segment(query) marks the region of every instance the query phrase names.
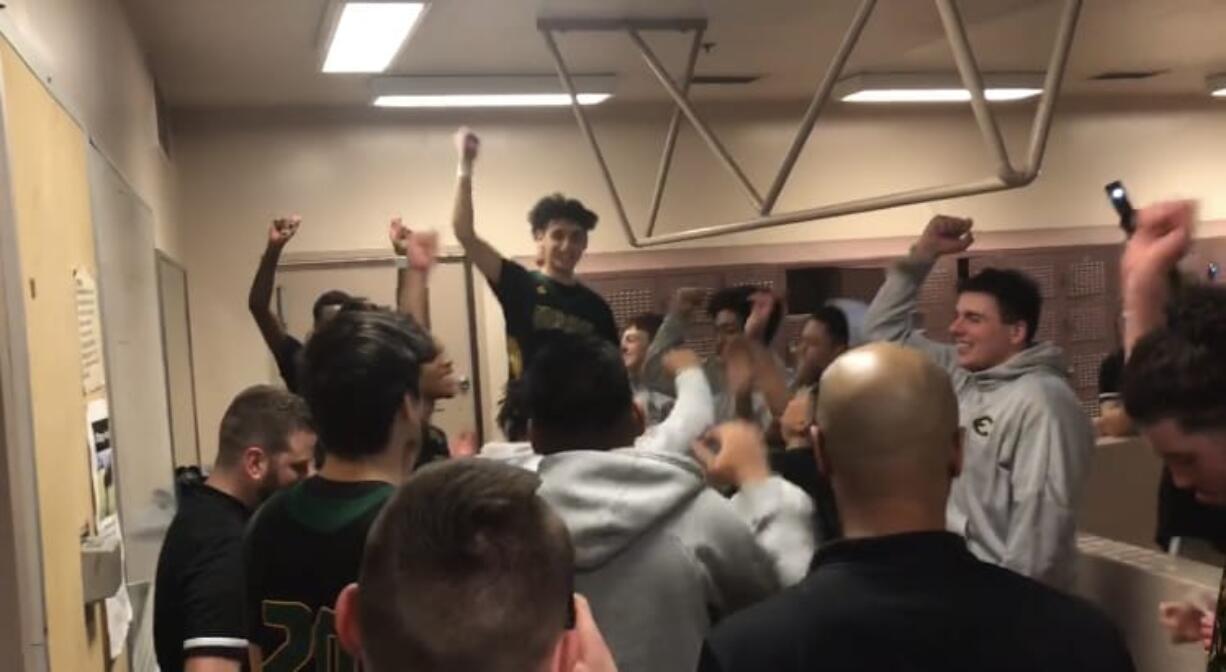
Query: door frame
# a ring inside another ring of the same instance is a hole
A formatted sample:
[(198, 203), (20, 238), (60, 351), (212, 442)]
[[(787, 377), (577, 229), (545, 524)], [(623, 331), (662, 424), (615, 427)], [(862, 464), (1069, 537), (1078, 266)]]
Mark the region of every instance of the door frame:
[[(453, 250), (441, 250), (436, 259), (439, 264), (461, 264), (464, 270), (465, 298), (465, 312), (469, 327), (467, 340), (471, 365), (469, 374), (471, 381), (470, 389), (473, 395), (474, 415), (473, 419), (479, 445), (483, 445), (486, 440), (485, 416), (482, 391), (482, 379), (476, 303), (476, 289), (473, 277), (474, 269), (470, 260), (464, 255)], [(309, 269), (327, 269), (365, 267), (395, 267), (396, 256), (384, 250), (355, 250), (351, 251), (293, 253), (284, 255), (277, 266), (278, 272), (290, 272)], [(284, 321), (279, 285), (274, 300), (274, 309), (278, 317)]]
[[(170, 385), (170, 370), (169, 353), (166, 347), (166, 316), (163, 311), (165, 295), (161, 279), (160, 267), (164, 264), (182, 273), (183, 279), (183, 299), (185, 318), (187, 322), (187, 342), (188, 370), (192, 401), (192, 430), (196, 444), (195, 454), (196, 466), (202, 467), (201, 438), (199, 430), (198, 409), (196, 394), (196, 382), (189, 296), (190, 296), (188, 273), (183, 265), (159, 249), (154, 249), (155, 259), (156, 284), (158, 300), (159, 327), (163, 344), (163, 357), (166, 374), (166, 383), (169, 403)], [(172, 430), (172, 463), (178, 468), (176, 451), (173, 442), (173, 413), (168, 402), (168, 412)]]

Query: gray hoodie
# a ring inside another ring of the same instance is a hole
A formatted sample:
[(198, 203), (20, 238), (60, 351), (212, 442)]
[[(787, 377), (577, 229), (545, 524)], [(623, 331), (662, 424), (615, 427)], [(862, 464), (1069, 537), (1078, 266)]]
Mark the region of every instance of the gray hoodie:
[(690, 443), (712, 422), (711, 395), (701, 371), (695, 368), (677, 376), (678, 403), (669, 418), (640, 437), (633, 447), (608, 452), (577, 450), (546, 455), (535, 464), (523, 459), (526, 446), (490, 446), (481, 455), (494, 459), (515, 460), (526, 468), (535, 468), (542, 477), (541, 495), (566, 523), (576, 549), (577, 590), (587, 597), (621, 672), (695, 670), (703, 641), (713, 620), (771, 595), (782, 586), (794, 584), (804, 576), (815, 545), (812, 504), (804, 492), (777, 477), (746, 487), (730, 501), (707, 487), (703, 473), (688, 453)]
[(898, 342), (923, 350), (950, 373), (959, 402), (961, 424), (965, 433), (963, 474), (954, 480), (947, 510), (948, 529), (966, 536), (969, 547), (978, 557), (1068, 591), (1074, 581), (1076, 513), (1089, 472), (1094, 446), (1093, 427), (1068, 383), (1062, 351), (1050, 343), (1036, 344), (990, 370), (971, 372), (957, 365), (954, 347), (929, 341), (911, 327), (917, 293), (931, 266), (908, 258), (892, 268), (866, 315), (865, 330), (870, 340)]

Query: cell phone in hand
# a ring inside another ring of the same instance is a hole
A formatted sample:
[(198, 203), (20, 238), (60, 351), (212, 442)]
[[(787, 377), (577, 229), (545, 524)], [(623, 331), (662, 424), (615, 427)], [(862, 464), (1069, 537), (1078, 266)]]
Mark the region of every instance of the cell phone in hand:
[(1120, 226), (1129, 237), (1135, 232), (1135, 211), (1128, 197), (1127, 191), (1121, 180), (1116, 180), (1105, 185), (1105, 190), (1112, 206), (1120, 217)]

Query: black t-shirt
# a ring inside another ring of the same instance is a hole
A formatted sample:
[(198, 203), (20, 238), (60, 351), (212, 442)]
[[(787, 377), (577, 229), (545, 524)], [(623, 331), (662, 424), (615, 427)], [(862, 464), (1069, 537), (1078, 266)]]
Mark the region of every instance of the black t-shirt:
[(815, 522), (820, 538), (824, 542), (835, 540), (842, 536), (841, 524), (831, 486), (818, 467), (814, 451), (810, 449), (792, 449), (777, 451), (773, 450), (768, 453), (768, 459), (772, 470), (781, 477), (805, 491), (813, 501), (815, 512)]
[(536, 333), (543, 331), (559, 331), (600, 336), (617, 345), (619, 341), (615, 319), (607, 303), (596, 292), (581, 284), (567, 285), (554, 281), (538, 271), (529, 271), (515, 262), (503, 259), (498, 282), (491, 285), (502, 306), (506, 327), (510, 379), (519, 379), (537, 348)]
[(897, 670), (916, 672), (1129, 672), (1135, 668), (1120, 632), (1103, 613), (1088, 603), (1000, 567), (979, 561), (967, 550), (964, 538), (945, 532), (924, 532), (834, 542), (819, 549), (809, 577), (772, 599), (733, 615), (713, 631), (703, 648), (699, 672), (836, 670), (840, 672), (879, 672)]
[(300, 353), (303, 348), (303, 343), (291, 336), (285, 335), (281, 342), (272, 350), (279, 372), (285, 383), (287, 389), (291, 392), (298, 393), (298, 377)]
[[(341, 589), (358, 578), (367, 532), (394, 488), (385, 482), (337, 482), (314, 476), (271, 498), (250, 522), (245, 545), (247, 580), (246, 610), (249, 640), (261, 648), (264, 672), (315, 670), (340, 672), (355, 670), (357, 665), (342, 649), (335, 637), (334, 606)], [(320, 666), (315, 660), (323, 655), (329, 663)]]
[(190, 656), (220, 657), (245, 663), (248, 659), (248, 644), (243, 610), (244, 590), (242, 539), (249, 512), (241, 502), (209, 485), (189, 484), (181, 487), (177, 512), (166, 534), (157, 565), (154, 613), (154, 642), (159, 667), (164, 672), (181, 672)]
[(1100, 365), (1098, 377), (1098, 394), (1120, 393), (1121, 383), (1125, 361), (1124, 353), (1122, 349), (1113, 352), (1104, 358)]

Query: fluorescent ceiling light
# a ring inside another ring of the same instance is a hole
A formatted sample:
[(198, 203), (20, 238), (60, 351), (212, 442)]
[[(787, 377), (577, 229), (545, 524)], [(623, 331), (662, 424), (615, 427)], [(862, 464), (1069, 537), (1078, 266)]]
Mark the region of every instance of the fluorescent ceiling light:
[[(440, 94), (436, 95), (387, 95), (376, 98), (374, 105), (380, 107), (427, 108), (472, 107), (538, 107), (567, 106), (571, 104), (570, 96), (566, 94)], [(612, 94), (578, 94), (577, 99), (580, 105), (594, 105), (606, 101)]]
[[(374, 105), (380, 107), (425, 108), (473, 107), (554, 107), (571, 105), (571, 97), (563, 89), (557, 76), (421, 76), (417, 77), (383, 77), (373, 80)], [(589, 75), (572, 77), (577, 93), (576, 100), (581, 105), (594, 105), (604, 102), (613, 95), (615, 78), (607, 75)]]
[(1206, 82), (1212, 97), (1226, 98), (1226, 73), (1222, 74), (1212, 75), (1206, 78)]
[(424, 2), (344, 2), (326, 41), (328, 46), (322, 69), (326, 73), (376, 73), (385, 71), (400, 50), (426, 7)]
[[(971, 100), (970, 91), (963, 87), (956, 74), (877, 74), (869, 73), (853, 76), (841, 81), (836, 87), (836, 94), (843, 102), (864, 103), (892, 103), (967, 102)], [(1028, 74), (1009, 74), (1001, 75), (985, 74), (983, 78), (985, 87), (984, 94), (988, 101), (1001, 102), (1022, 100), (1040, 95), (1043, 91), (1041, 76)]]
[[(971, 100), (970, 91), (965, 89), (870, 89), (846, 95), (841, 100), (845, 102), (865, 102), (869, 103), (890, 102), (967, 102)], [(1041, 94), (1042, 89), (1024, 88), (985, 88), (985, 98), (990, 101), (1009, 101), (1020, 100)]]

